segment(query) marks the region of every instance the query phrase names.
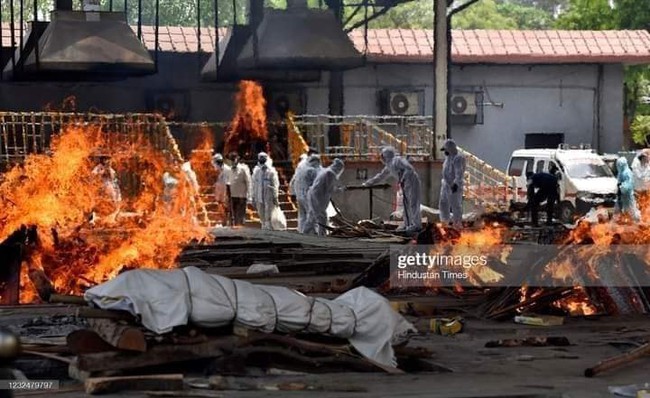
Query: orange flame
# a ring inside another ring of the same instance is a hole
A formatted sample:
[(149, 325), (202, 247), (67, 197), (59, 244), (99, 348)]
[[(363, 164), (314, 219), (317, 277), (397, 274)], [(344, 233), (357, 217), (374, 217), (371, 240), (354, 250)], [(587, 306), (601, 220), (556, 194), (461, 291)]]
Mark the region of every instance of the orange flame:
[[(9, 170), (0, 184), (0, 241), (22, 225), (34, 225), (38, 227), (39, 243), (31, 249), (21, 272), (21, 303), (35, 302), (37, 295), (29, 277), (29, 269), (42, 269), (58, 292), (64, 294), (80, 294), (90, 285), (101, 283), (130, 268), (171, 268), (185, 243), (193, 239), (205, 239), (208, 231), (196, 224), (190, 201), (193, 194), (178, 167), (161, 151), (156, 149), (145, 135), (138, 134), (136, 139), (118, 141), (115, 134), (102, 132), (102, 126), (82, 127), (69, 125), (52, 138), (51, 154), (33, 154), (28, 156), (23, 164)], [(119, 179), (123, 199), (120, 203), (107, 194), (105, 177), (112, 175)], [(168, 171), (178, 182), (172, 193), (165, 192), (162, 177)], [(98, 163), (98, 154), (104, 159), (103, 168), (112, 172), (100, 175), (94, 172)]]
[(235, 98), (235, 114), (227, 132), (224, 138), (224, 153), (229, 153), (233, 151), (237, 151), (242, 155), (249, 150), (251, 144), (255, 142), (268, 142), (268, 137), (266, 107), (266, 102), (261, 85), (256, 82), (244, 80), (239, 83), (239, 91)]

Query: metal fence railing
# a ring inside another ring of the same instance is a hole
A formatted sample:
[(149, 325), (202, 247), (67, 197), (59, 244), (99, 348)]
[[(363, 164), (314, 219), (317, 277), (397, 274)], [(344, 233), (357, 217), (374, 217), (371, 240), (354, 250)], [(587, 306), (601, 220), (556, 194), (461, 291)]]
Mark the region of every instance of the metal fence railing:
[(359, 159), (376, 158), (382, 146), (393, 146), (404, 155), (412, 157), (429, 158), (433, 150), (434, 140), (431, 117), (382, 116), (368, 115), (344, 116), (320, 115), (296, 115), (294, 119), (295, 126), (299, 129), (307, 143), (325, 155)]
[[(17, 164), (24, 162), (28, 155), (48, 152), (53, 137), (68, 127), (97, 128), (103, 136), (101, 148), (96, 148), (96, 155), (110, 155), (118, 148), (141, 145), (143, 137), (147, 139), (152, 149), (162, 154), (165, 162), (171, 168), (177, 168), (185, 160), (176, 140), (170, 131), (170, 127), (161, 115), (141, 113), (133, 114), (105, 114), (62, 112), (0, 112), (0, 171), (4, 171)], [(130, 172), (118, 175), (122, 192), (128, 196), (137, 194), (142, 188), (139, 174)], [(197, 198), (197, 212), (201, 222), (208, 223), (207, 212), (201, 198)]]
[(496, 211), (501, 210), (507, 210), (510, 204), (510, 200), (514, 199), (516, 195), (516, 188), (513, 177), (509, 176), (500, 170), (493, 167), (469, 152), (459, 148), (459, 152), (465, 156), (466, 162), (466, 166), (464, 190), (464, 199), (476, 206)]
[(43, 153), (48, 150), (52, 136), (58, 133), (66, 126), (98, 126), (106, 137), (105, 142), (117, 145), (131, 142), (135, 143), (143, 134), (148, 137), (154, 148), (168, 155), (170, 162), (183, 160), (180, 150), (165, 121), (161, 116), (154, 114), (87, 114), (67, 112), (0, 112), (0, 162), (4, 167), (24, 161), (27, 155), (34, 153)]

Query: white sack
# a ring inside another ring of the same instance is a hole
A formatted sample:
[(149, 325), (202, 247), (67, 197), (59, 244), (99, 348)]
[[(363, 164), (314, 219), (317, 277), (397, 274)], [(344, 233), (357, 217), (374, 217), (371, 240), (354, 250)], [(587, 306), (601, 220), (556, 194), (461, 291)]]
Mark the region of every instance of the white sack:
[(391, 308), (388, 301), (378, 294), (364, 287), (355, 288), (333, 300), (309, 297), (284, 287), (255, 285), (247, 282), (205, 273), (194, 266), (182, 269), (169, 271), (144, 269), (125, 272), (112, 280), (89, 289), (84, 296), (87, 301), (101, 308), (127, 311), (139, 317), (145, 327), (157, 333), (166, 333), (176, 326), (185, 325), (189, 321), (201, 327), (219, 327), (233, 323), (265, 332), (299, 332), (324, 333), (347, 339), (362, 355), (388, 366), (396, 366), (392, 345), (416, 329)]

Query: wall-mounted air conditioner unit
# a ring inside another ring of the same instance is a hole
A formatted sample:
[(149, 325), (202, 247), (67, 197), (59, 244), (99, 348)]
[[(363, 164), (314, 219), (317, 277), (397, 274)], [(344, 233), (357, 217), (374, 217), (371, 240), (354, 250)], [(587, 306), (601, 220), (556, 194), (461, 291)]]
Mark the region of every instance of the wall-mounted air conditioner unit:
[(452, 115), (467, 116), (472, 116), (477, 114), (477, 102), (475, 93), (456, 93), (451, 96), (450, 105)]
[(422, 92), (414, 91), (390, 91), (384, 99), (389, 102), (384, 107), (389, 115), (409, 116), (416, 115), (421, 115), (423, 111), (422, 96)]

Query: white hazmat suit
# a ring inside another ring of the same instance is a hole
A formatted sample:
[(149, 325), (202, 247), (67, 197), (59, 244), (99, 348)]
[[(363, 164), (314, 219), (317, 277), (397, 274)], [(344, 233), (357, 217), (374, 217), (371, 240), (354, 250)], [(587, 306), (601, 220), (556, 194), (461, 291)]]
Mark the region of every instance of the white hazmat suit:
[(315, 180), (321, 168), (320, 157), (317, 155), (311, 155), (306, 161), (306, 163), (297, 169), (292, 180), (293, 185), (290, 188), (293, 194), (296, 196), (298, 208), (298, 232), (305, 233), (304, 228), (307, 223), (308, 211), (308, 192)]
[(308, 234), (312, 234), (316, 233), (320, 236), (325, 236), (327, 230), (322, 226), (326, 226), (328, 222), (327, 209), (330, 202), (332, 193), (336, 190), (343, 190), (343, 188), (335, 188), (336, 183), (342, 174), (344, 169), (344, 162), (337, 157), (330, 166), (321, 170), (316, 177), (307, 194), (308, 212), (308, 217), (303, 233)]
[(415, 232), (421, 229), (421, 185), (419, 177), (415, 169), (407, 160), (400, 156), (397, 156), (395, 148), (389, 146), (382, 148), (381, 157), (384, 167), (382, 171), (368, 180), (362, 185), (366, 186), (373, 185), (380, 182), (390, 176), (394, 177), (398, 182), (402, 191), (402, 198), (404, 210), (404, 214), (403, 218), (404, 224), (400, 229), (409, 232)]
[(637, 192), (645, 192), (650, 190), (650, 151), (647, 150), (643, 150), (634, 158), (631, 165), (631, 169), (633, 174), (634, 190)]
[[(447, 223), (451, 221), (455, 228), (462, 228), (462, 215), (463, 187), (466, 162), (465, 157), (459, 153), (456, 143), (450, 139), (444, 143), (443, 149), (445, 152), (446, 158), (443, 164), (441, 188), (439, 203), (440, 219), (443, 223)], [(450, 216), (450, 209), (452, 214)]]
[(224, 203), (228, 201), (227, 188), (230, 183), (231, 167), (223, 162), (223, 156), (220, 154), (215, 154), (212, 159), (212, 164), (218, 174), (216, 182), (214, 188), (215, 197), (215, 201), (220, 203)]
[(262, 229), (272, 229), (271, 219), (274, 210), (279, 204), (278, 198), (279, 194), (279, 179), (277, 171), (273, 166), (270, 158), (266, 153), (262, 152), (258, 156), (258, 163), (253, 170), (252, 181), (253, 189), (252, 198), (260, 218)]

